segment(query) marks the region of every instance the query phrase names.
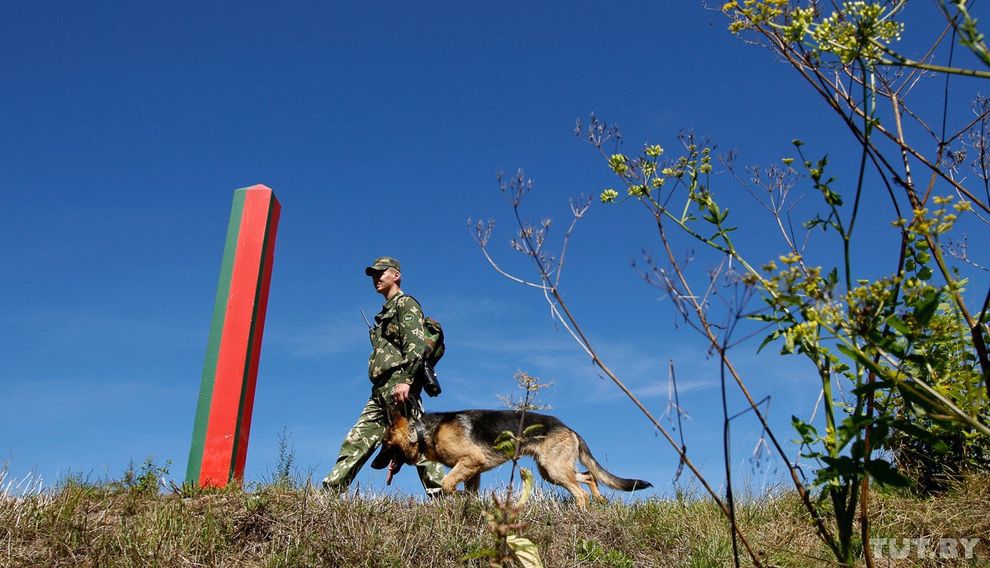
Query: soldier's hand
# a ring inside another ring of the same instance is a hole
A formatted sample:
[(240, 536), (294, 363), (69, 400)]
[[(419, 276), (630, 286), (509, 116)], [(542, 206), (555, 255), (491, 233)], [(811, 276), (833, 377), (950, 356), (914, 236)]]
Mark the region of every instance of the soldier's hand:
[(410, 389), (410, 385), (401, 383), (394, 387), (393, 391), (393, 395), (395, 400), (397, 404), (404, 404), (408, 400), (409, 396)]

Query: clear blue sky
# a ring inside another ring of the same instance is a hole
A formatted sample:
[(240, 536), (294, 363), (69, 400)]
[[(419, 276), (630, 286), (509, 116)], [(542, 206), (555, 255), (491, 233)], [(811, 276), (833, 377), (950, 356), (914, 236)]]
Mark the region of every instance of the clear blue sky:
[[(768, 163), (790, 153), (791, 138), (815, 139), (813, 153), (831, 153), (838, 168), (848, 164), (846, 132), (787, 67), (727, 34), (722, 16), (693, 2), (645, 2), (618, 8), (592, 3), (288, 3), (283, 5), (210, 3), (55, 3), (9, 3), (0, 22), (0, 189), (5, 216), (0, 226), (0, 457), (13, 481), (36, 475), (51, 485), (70, 472), (94, 479), (119, 476), (131, 459), (171, 460), (175, 480), (184, 475), (232, 191), (258, 182), (272, 187), (283, 204), (247, 464), (247, 481), (266, 479), (277, 464), (279, 432), (288, 430), (300, 472), (322, 479), (367, 396), (367, 336), (359, 311), (374, 314), (382, 302), (361, 270), (376, 255), (394, 255), (404, 263), (404, 285), (446, 328), (449, 352), (438, 368), (446, 392), (425, 402), (433, 410), (502, 406), (497, 395), (514, 394), (513, 372), (521, 369), (554, 384), (543, 396), (553, 413), (582, 433), (601, 462), (618, 475), (651, 480), (665, 495), (676, 471), (676, 455), (552, 322), (542, 297), (501, 278), (485, 262), (464, 224), (469, 217), (499, 219), (492, 249), (519, 273), (529, 268), (506, 245), (512, 232), (510, 211), (495, 182), (496, 172), (524, 168), (537, 184), (526, 205), (532, 217), (567, 218), (567, 198), (616, 184), (595, 151), (572, 134), (575, 120), (593, 112), (623, 126), (629, 152), (650, 141), (674, 148), (681, 128), (715, 138), (721, 149), (740, 148), (742, 163)], [(563, 291), (608, 362), (657, 414), (667, 403), (666, 362), (673, 358), (681, 383), (689, 450), (717, 484), (722, 480), (717, 370), (698, 338), (675, 325), (669, 302), (639, 280), (628, 261), (657, 242), (649, 220), (633, 207), (608, 208), (596, 203), (574, 236)], [(807, 417), (818, 394), (817, 381), (797, 361), (739, 353), (756, 397), (772, 392), (771, 416), (788, 441), (790, 414)], [(750, 470), (747, 459), (757, 437), (752, 420), (742, 419), (733, 437), (739, 476), (759, 488), (764, 472)], [(746, 242), (757, 259), (776, 257), (782, 245), (766, 232), (754, 232)], [(745, 215), (760, 215), (741, 190), (728, 200)], [(366, 468), (358, 481), (380, 489), (383, 476)], [(418, 494), (411, 472), (403, 472), (396, 488)], [(504, 468), (485, 477), (485, 486), (508, 478)]]

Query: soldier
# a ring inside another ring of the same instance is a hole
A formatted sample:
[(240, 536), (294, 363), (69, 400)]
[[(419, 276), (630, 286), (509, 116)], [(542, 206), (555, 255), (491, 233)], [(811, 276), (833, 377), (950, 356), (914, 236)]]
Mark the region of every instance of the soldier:
[[(381, 310), (375, 317), (375, 325), (370, 331), (372, 350), (369, 360), (369, 377), (372, 383), (371, 395), (360, 415), (343, 442), (335, 465), (331, 472), (323, 481), (324, 488), (344, 492), (382, 439), (391, 408), (412, 419), (419, 419), (423, 411), (420, 396), (421, 387), (415, 379), (421, 368), (426, 347), (424, 332), (424, 316), (418, 301), (401, 291), (401, 275), (400, 263), (394, 258), (380, 257), (364, 270), (372, 279), (376, 291), (384, 296), (386, 300)], [(424, 461), (416, 464), (420, 478), (428, 495), (439, 495), (445, 471), (439, 463)]]

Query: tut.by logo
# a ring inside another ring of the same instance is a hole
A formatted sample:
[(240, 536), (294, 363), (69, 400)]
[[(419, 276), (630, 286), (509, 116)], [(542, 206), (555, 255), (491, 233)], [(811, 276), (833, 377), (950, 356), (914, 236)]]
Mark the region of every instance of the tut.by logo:
[(870, 546), (874, 557), (887, 557), (893, 559), (906, 559), (913, 555), (919, 559), (950, 559), (961, 558), (970, 559), (974, 558), (974, 551), (981, 538), (942, 538), (921, 537), (917, 538), (870, 538)]

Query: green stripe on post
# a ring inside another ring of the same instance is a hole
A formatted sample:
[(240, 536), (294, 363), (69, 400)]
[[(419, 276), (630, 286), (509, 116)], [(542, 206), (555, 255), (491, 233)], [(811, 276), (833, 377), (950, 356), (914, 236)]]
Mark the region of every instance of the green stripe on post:
[(208, 342), (194, 424), (191, 446), (187, 468), (186, 483), (198, 483), (200, 475), (208, 421), (216, 374), (216, 369), (223, 329), (237, 244), (246, 192), (235, 190), (226, 237)]

